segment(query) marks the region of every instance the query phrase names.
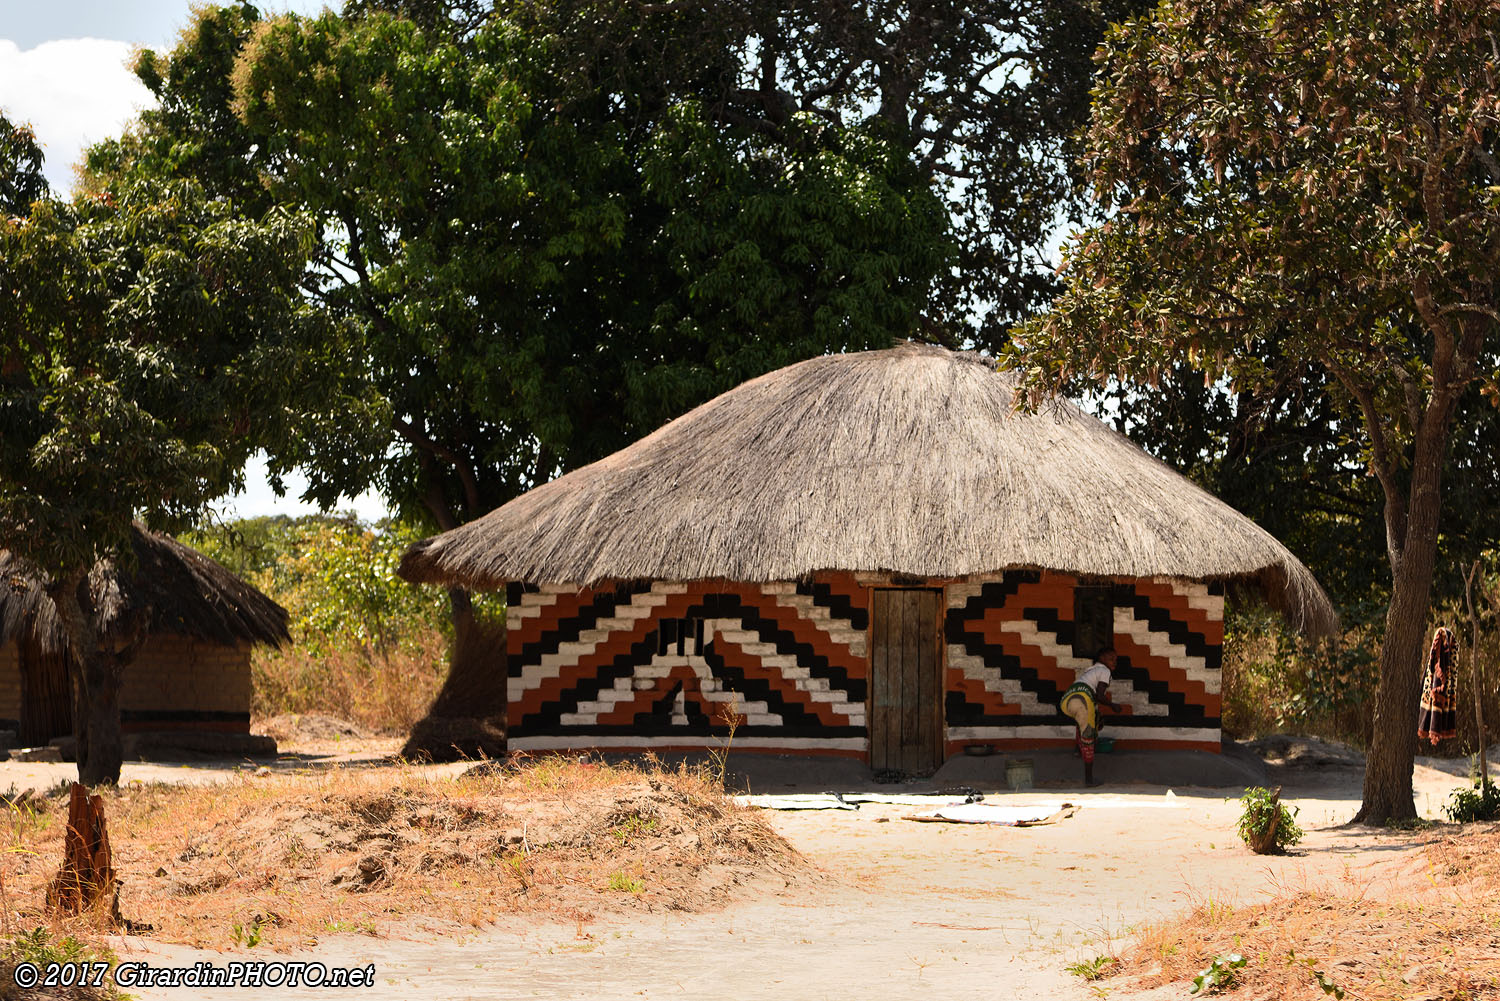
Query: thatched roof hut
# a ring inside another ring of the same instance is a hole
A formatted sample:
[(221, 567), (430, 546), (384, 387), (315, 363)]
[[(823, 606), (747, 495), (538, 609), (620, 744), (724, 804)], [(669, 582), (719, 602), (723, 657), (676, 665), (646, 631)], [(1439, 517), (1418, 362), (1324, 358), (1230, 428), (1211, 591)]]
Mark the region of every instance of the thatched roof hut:
[(817, 358), (764, 375), (716, 398), (613, 455), (532, 490), (480, 519), (412, 546), (399, 570), (406, 580), (496, 588), (511, 582), (567, 582), (588, 586), (611, 579), (784, 581), (831, 569), (885, 571), (920, 577), (960, 577), (1012, 568), (1048, 569), (1081, 575), (1253, 581), (1298, 627), (1313, 633), (1331, 632), (1337, 615), (1308, 569), (1269, 533), (1074, 405), (1060, 400), (1031, 415), (1014, 410), (1016, 378), (972, 355), (909, 343), (896, 349)]
[[(131, 560), (100, 562), (81, 585), (103, 641), (119, 647), (134, 642), (137, 652), (122, 676), (121, 702), (123, 727), (137, 739), (170, 731), (183, 747), (196, 740), (206, 749), (261, 754), (267, 741), (248, 738), (251, 694), (249, 651), (253, 644), (279, 646), (289, 640), (287, 610), (215, 561), (169, 537), (136, 524), (131, 531)], [(10, 553), (0, 549), (0, 728), (15, 729), (22, 744), (40, 744), (73, 731), (68, 662), (72, 655), (57, 612), (41, 580)]]
[[(251, 642), (277, 646), (289, 640), (286, 610), (217, 562), (166, 535), (148, 530), (138, 523), (132, 529), (130, 544), (135, 564), (126, 575), (119, 572), (113, 560), (102, 561), (87, 578), (90, 602), (100, 634), (109, 638), (137, 613), (145, 615), (148, 633), (170, 633), (225, 646)], [(65, 644), (65, 634), (43, 582), (27, 572), (9, 552), (0, 548), (0, 646), (12, 640), (21, 631), (35, 638), (45, 652), (52, 653)]]
[(1218, 751), (1224, 588), (1233, 584), (1255, 587), (1309, 634), (1332, 631), (1336, 613), (1311, 573), (1268, 533), (1069, 402), (1056, 401), (1035, 414), (1015, 410), (1016, 378), (973, 355), (910, 343), (891, 350), (817, 358), (765, 375), (712, 400), (617, 453), (535, 489), (474, 522), (413, 545), (399, 568), (408, 580), (508, 590), (504, 692), (494, 679), (450, 676), (457, 697), (437, 704), (482, 705), (485, 685), (499, 694), (476, 717), (505, 723), (512, 749), (711, 747), (733, 713), (736, 747), (861, 756), (877, 769), (924, 773), (969, 746), (1034, 747), (1071, 744), (1072, 722), (1058, 713), (1060, 696), (1106, 644), (1120, 654), (1112, 692), (1133, 711), (1110, 724), (1129, 745)]

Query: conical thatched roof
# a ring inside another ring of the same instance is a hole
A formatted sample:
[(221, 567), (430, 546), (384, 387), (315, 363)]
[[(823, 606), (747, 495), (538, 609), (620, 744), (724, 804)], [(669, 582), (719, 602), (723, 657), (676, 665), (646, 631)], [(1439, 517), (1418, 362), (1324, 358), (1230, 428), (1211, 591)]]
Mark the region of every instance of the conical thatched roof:
[(889, 571), (925, 577), (956, 577), (1011, 568), (1042, 568), (1090, 576), (1172, 577), (1253, 581), (1301, 628), (1318, 634), (1333, 629), (1337, 616), (1311, 572), (1271, 535), (1077, 407), (1059, 400), (1034, 415), (1014, 411), (1015, 375), (998, 372), (975, 356), (911, 344), (888, 350), (817, 358), (767, 374), (729, 391), (611, 456), (533, 490), (473, 522), (415, 544), (399, 569), (408, 580), (494, 588), (508, 581), (592, 584), (605, 580), (717, 578), (756, 581), (798, 578), (823, 569)]
[[(101, 635), (111, 636), (132, 613), (144, 613), (147, 631), (173, 633), (222, 645), (246, 642), (278, 645), (289, 640), (286, 610), (217, 562), (165, 535), (150, 531), (137, 523), (130, 537), (136, 563), (130, 573), (122, 574), (109, 560), (96, 567), (85, 583)], [(64, 634), (53, 603), (45, 592), (45, 583), (27, 572), (9, 552), (0, 548), (0, 645), (6, 644), (21, 630), (36, 638), (44, 650), (54, 651), (64, 644)]]

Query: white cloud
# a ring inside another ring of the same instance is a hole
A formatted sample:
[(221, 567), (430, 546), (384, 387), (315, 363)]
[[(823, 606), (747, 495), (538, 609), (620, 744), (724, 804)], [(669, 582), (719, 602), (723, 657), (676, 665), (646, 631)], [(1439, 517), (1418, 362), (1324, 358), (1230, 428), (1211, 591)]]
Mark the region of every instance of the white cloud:
[(68, 195), (74, 183), (73, 168), (87, 145), (119, 134), (129, 120), (144, 108), (154, 104), (154, 98), (126, 67), (134, 46), (126, 42), (90, 38), (47, 41), (23, 52), (15, 43), (0, 39), (0, 108), (11, 121), (30, 123), (44, 149), (46, 175), (56, 194)]

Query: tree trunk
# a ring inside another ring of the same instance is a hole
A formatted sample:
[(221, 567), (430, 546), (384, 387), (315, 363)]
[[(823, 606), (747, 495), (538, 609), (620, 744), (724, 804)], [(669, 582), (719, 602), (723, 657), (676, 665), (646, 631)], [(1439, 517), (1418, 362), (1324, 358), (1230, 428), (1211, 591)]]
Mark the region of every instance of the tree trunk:
[(1390, 495), (1389, 477), (1382, 477), (1382, 487), (1388, 492), (1386, 509), (1393, 567), (1393, 586), (1380, 658), (1373, 734), (1367, 758), (1362, 807), (1352, 822), (1375, 824), (1416, 818), (1412, 779), (1424, 662), (1423, 650), (1437, 547), (1441, 504), (1441, 478), (1452, 411), (1451, 400), (1434, 397), (1416, 433), (1409, 488), (1404, 505)]
[(114, 651), (105, 649), (92, 615), (83, 609), (78, 593), (85, 574), (81, 571), (54, 584), (49, 591), (72, 652), (70, 663), (72, 667), (79, 781), (89, 786), (118, 783), (123, 759), (123, 745), (119, 706), (121, 657)]
[(500, 757), (506, 753), (507, 675), (504, 632), (483, 627), (474, 615), (468, 591), (456, 587), (449, 590), (455, 631), (454, 644), (448, 676), (428, 712), (413, 728), (400, 756), (414, 760), (448, 761), (474, 757)]
[(86, 759), (81, 753), (78, 761), (79, 781), (90, 787), (105, 784), (118, 784), (123, 762), (123, 739), (120, 710), (120, 666), (116, 657), (110, 652), (96, 650), (83, 667), (85, 702), (85, 730), (88, 738)]
[[(1424, 662), (1423, 646), (1437, 540), (1435, 534), (1429, 541), (1408, 537), (1402, 569), (1395, 581), (1380, 658), (1373, 735), (1367, 758), (1362, 805), (1353, 822), (1375, 824), (1416, 818), (1412, 780)], [(1416, 560), (1418, 548), (1427, 550), (1426, 561)], [(1425, 570), (1413, 564), (1425, 561)]]

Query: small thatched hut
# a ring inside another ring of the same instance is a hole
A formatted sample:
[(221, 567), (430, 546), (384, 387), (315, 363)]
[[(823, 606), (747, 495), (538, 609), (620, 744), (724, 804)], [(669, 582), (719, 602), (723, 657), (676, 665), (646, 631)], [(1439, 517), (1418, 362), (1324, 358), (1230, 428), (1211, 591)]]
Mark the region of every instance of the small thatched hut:
[(710, 747), (729, 707), (741, 717), (735, 747), (865, 756), (874, 768), (926, 771), (969, 743), (1022, 748), (1071, 744), (1072, 724), (1056, 710), (1060, 694), (1105, 643), (1120, 653), (1113, 694), (1134, 711), (1105, 721), (1121, 746), (1218, 750), (1223, 601), (1226, 584), (1252, 584), (1304, 630), (1328, 631), (1336, 615), (1311, 573), (1269, 534), (1099, 421), (1062, 401), (1031, 415), (1014, 410), (1014, 378), (973, 355), (909, 344), (892, 350), (818, 358), (765, 375), (720, 396), (620, 452), (529, 492), (480, 519), (412, 546), (400, 569), (408, 580), (508, 589), (508, 725), (512, 749)]
[[(131, 536), (134, 566), (123, 574), (110, 561), (97, 566), (86, 582), (88, 602), (105, 641), (123, 646), (145, 632), (134, 659), (123, 671), (120, 698), (123, 731), (127, 734), (157, 731), (248, 735), (251, 703), (250, 648), (255, 643), (278, 645), (288, 640), (286, 611), (265, 595), (211, 559), (169, 537), (135, 525)], [(8, 552), (0, 549), (0, 728), (14, 728), (22, 746), (40, 745), (73, 732), (68, 646), (54, 607), (37, 579), (25, 573)]]

